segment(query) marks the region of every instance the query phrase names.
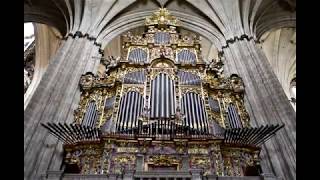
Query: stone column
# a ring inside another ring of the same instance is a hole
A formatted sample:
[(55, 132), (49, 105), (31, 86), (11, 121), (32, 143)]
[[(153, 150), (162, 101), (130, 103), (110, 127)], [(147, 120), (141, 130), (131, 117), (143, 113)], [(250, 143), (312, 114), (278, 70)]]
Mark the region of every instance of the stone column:
[(281, 85), (262, 51), (256, 45), (253, 40), (248, 41), (244, 39), (230, 43), (224, 50), (224, 55), (227, 61), (226, 65), (231, 67), (227, 68), (233, 70), (228, 73), (237, 73), (242, 77), (245, 85), (245, 102), (251, 121), (251, 125), (256, 126), (270, 124), (285, 124), (285, 128), (281, 130), (265, 144), (263, 145), (263, 149), (261, 154), (263, 171), (266, 173), (272, 173), (283, 178), (292, 180), (296, 179), (295, 175), (296, 149), (296, 117), (295, 112), (287, 98), (285, 93)]
[(93, 71), (100, 58), (92, 58), (92, 56), (102, 56), (98, 54), (99, 47), (94, 44), (94, 41), (91, 41), (86, 38), (73, 37), (68, 37), (63, 43), (50, 63), (39, 84), (24, 113), (24, 175), (25, 179), (31, 179), (35, 180), (40, 178), (40, 174), (44, 174), (48, 170), (59, 170), (62, 162), (62, 144), (56, 138), (49, 134), (47, 130), (40, 125), (40, 123), (53, 122), (64, 122), (71, 123), (73, 120), (73, 112), (77, 106), (80, 96), (79, 85), (78, 87), (80, 76), (87, 71)]

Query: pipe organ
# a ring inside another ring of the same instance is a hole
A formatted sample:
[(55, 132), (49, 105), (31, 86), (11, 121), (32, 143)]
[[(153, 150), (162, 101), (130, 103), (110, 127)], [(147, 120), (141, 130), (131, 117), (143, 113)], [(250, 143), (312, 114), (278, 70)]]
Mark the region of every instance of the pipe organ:
[(105, 59), (102, 65), (106, 66), (106, 72), (100, 77), (89, 72), (83, 75), (80, 79), (81, 96), (79, 106), (75, 111), (73, 124), (43, 124), (52, 134), (64, 142), (65, 157), (64, 158), (65, 172), (76, 172), (84, 174), (122, 174), (130, 170), (134, 170), (140, 173), (147, 172), (173, 170), (177, 172), (188, 172), (194, 169), (200, 169), (204, 176), (212, 174), (220, 176), (248, 176), (247, 169), (258, 166), (261, 147), (259, 145), (275, 134), (284, 125), (276, 125), (256, 127), (251, 127), (249, 117), (244, 104), (244, 85), (242, 80), (239, 76), (234, 74), (227, 78), (221, 73), (223, 62), (219, 59), (210, 62), (203, 60), (201, 54), (201, 42), (198, 35), (187, 35), (180, 34), (180, 21), (173, 16), (165, 9), (161, 9), (145, 19), (146, 31), (141, 35), (134, 35), (130, 33), (123, 35), (122, 58)]

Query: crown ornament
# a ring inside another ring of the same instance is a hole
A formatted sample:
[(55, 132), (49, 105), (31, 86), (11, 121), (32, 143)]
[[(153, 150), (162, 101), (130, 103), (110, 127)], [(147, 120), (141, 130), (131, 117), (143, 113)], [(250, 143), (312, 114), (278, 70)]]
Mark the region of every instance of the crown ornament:
[(155, 25), (166, 26), (180, 26), (181, 22), (175, 17), (171, 15), (169, 11), (165, 8), (159, 8), (159, 10), (154, 12), (152, 16), (146, 17), (145, 24), (147, 26)]

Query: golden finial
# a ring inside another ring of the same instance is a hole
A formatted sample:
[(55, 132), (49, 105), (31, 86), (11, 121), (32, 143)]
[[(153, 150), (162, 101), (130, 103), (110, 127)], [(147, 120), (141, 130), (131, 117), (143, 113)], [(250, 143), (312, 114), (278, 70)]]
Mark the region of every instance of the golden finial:
[(180, 21), (175, 17), (171, 15), (169, 11), (165, 8), (159, 8), (159, 10), (153, 13), (153, 15), (146, 18), (145, 23), (146, 26), (153, 25), (161, 25), (176, 26), (180, 26)]

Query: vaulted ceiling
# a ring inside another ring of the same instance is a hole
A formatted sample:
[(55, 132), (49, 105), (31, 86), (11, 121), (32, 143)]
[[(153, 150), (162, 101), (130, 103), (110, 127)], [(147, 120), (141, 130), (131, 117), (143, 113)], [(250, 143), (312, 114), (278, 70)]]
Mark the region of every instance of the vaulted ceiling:
[[(130, 23), (135, 22), (137, 27), (143, 25), (143, 19), (146, 13), (148, 14), (161, 6), (165, 7), (184, 22), (183, 26), (189, 29), (197, 24), (201, 24), (211, 29), (214, 35), (221, 45), (227, 40), (236, 36), (238, 37), (244, 34), (251, 36), (257, 36), (258, 40), (262, 34), (273, 28), (287, 26), (295, 26), (295, 0), (120, 0), (122, 1), (114, 0), (84, 0), (80, 1), (68, 0), (45, 1), (41, 0), (25, 0), (24, 10), (24, 17), (25, 21), (31, 21), (48, 24), (57, 28), (62, 34), (66, 36), (70, 33), (74, 34), (78, 31), (89, 36), (97, 38), (97, 42), (103, 42), (111, 29), (117, 24), (127, 22), (126, 16), (130, 14)], [(198, 20), (190, 23), (190, 18)]]
[[(101, 48), (105, 50), (105, 54), (115, 54), (120, 53), (114, 47), (119, 47), (120, 41), (119, 36), (125, 32), (130, 30), (137, 29), (143, 25), (145, 17), (149, 15), (155, 10), (162, 6), (168, 9), (171, 13), (182, 21), (182, 28), (188, 31), (192, 31), (201, 35), (203, 40), (203, 54), (204, 58), (210, 58), (215, 56), (217, 51), (221, 51), (223, 46), (226, 46), (228, 40), (245, 35), (257, 41), (263, 39), (262, 47), (280, 81), (285, 89), (287, 88), (287, 80), (293, 77), (295, 57), (294, 48), (289, 39), (293, 36), (292, 32), (282, 28), (295, 28), (296, 17), (295, 0), (120, 0), (46, 0), (24, 0), (24, 18), (25, 22), (34, 22), (43, 23), (54, 27), (65, 37), (71, 34), (81, 33), (95, 39), (96, 43), (101, 44)], [(285, 46), (285, 48), (278, 48), (277, 44), (281, 46)]]

